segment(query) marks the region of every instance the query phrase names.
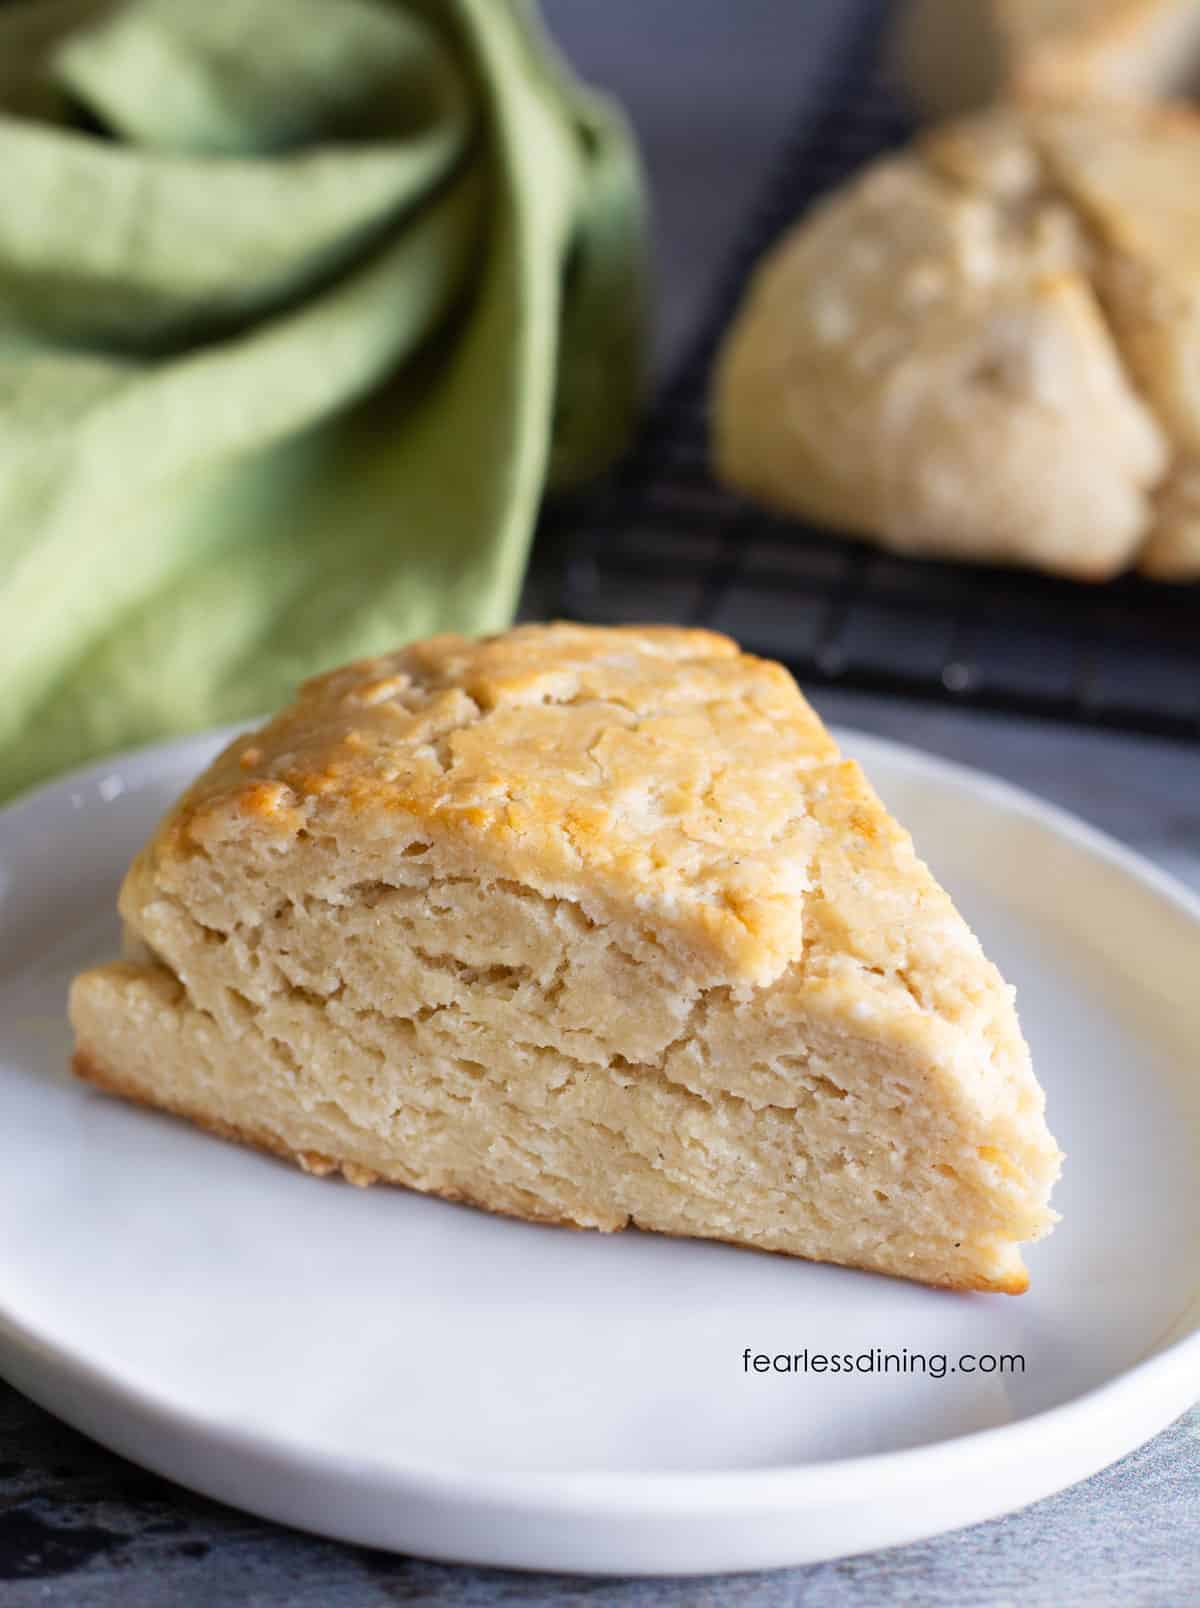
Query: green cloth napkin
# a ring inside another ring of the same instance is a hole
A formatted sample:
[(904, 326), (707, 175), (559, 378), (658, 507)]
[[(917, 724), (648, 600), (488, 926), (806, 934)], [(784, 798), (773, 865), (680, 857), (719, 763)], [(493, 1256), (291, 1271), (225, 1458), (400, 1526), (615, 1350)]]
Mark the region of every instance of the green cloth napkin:
[(307, 673), (435, 631), (496, 629), (510, 621), (544, 488), (602, 468), (627, 436), (640, 388), (643, 235), (640, 182), (632, 144), (614, 108), (570, 79), (522, 0), (20, 0), (0, 13), (0, 796), (105, 750), (270, 709)]

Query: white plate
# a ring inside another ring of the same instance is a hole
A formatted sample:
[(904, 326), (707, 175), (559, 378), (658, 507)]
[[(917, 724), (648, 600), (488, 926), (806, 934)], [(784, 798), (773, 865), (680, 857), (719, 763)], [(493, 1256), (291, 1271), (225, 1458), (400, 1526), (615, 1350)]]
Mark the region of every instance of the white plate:
[[(1054, 1129), (1070, 1158), (1056, 1198), (1063, 1224), (1029, 1255), (1033, 1288), (1024, 1298), (966, 1297), (716, 1245), (631, 1234), (607, 1237), (526, 1225), (410, 1194), (323, 1181), (78, 1086), (68, 1077), (64, 993), (69, 975), (115, 945), (112, 899), (123, 868), (169, 799), (209, 758), (217, 738), (193, 739), (133, 755), (64, 780), (0, 815), (0, 1371), (40, 1403), (123, 1454), (218, 1499), (329, 1535), (444, 1559), (604, 1573), (702, 1572), (802, 1563), (902, 1542), (1008, 1511), (1094, 1472), (1147, 1438), (1188, 1406), (1200, 1380), (1200, 905), (1145, 864), (1067, 816), (981, 776), (875, 740), (848, 740), (1017, 989)], [(746, 1347), (757, 1353), (1023, 1354), (1024, 1375), (746, 1373)]]

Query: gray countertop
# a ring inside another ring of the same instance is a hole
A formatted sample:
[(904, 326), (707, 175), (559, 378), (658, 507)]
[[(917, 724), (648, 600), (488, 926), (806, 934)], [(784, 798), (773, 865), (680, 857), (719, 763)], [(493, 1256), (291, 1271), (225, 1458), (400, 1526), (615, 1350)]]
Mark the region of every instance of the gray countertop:
[[(921, 1603), (927, 1605), (1187, 1604), (1200, 1601), (1200, 1408), (1106, 1473), (1008, 1518), (903, 1549), (799, 1570), (705, 1581), (629, 1582), (530, 1576), (429, 1564), (302, 1536), (228, 1510), (141, 1471), (74, 1433), (0, 1383), (0, 1605), (4, 1608), (141, 1608), (169, 1604), (288, 1604), (351, 1608), (398, 1603), (724, 1604), (736, 1605)], [(658, 361), (668, 364), (686, 342), (763, 171), (814, 70), (801, 41), (817, 9), (833, 15), (839, 0), (639, 0), (546, 0), (549, 20), (585, 73), (622, 95), (641, 134), (656, 198), (660, 300)], [(1200, 749), (1006, 717), (968, 713), (825, 689), (813, 696), (826, 718), (912, 743), (999, 774), (1075, 811), (1200, 889)]]

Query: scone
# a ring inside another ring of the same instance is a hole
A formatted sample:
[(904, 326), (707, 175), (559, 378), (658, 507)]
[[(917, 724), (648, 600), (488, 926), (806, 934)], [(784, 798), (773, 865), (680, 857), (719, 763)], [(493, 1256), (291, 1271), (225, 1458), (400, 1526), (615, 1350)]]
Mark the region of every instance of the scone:
[(1050, 175), (1077, 208), (1096, 243), (1095, 285), (1131, 378), (1156, 413), (1171, 447), (1171, 470), (1157, 492), (1154, 518), (1138, 562), (1142, 571), (1166, 580), (1200, 579), (1200, 191), (1200, 114), (1190, 106), (1043, 111), (1037, 125)]
[(905, 86), (925, 111), (942, 116), (975, 108), (1005, 91), (1023, 96), (1066, 98), (1154, 98), (1194, 92), (1200, 87), (1200, 3), (1196, 0), (908, 0), (896, 30), (893, 53)]
[(447, 635), (319, 677), (261, 731), (235, 740), (177, 804), (130, 869), (120, 896), (128, 958), (79, 976), (70, 995), (78, 1074), (98, 1085), (360, 1184), (382, 1179), (520, 1217), (611, 1230), (627, 1226), (716, 1239), (968, 1289), (1020, 1292), (1028, 1283), (1017, 1243), (1046, 1233), (1059, 1161), (1008, 988), (853, 762), (845, 760), (782, 666), (742, 655), (730, 640), (701, 631), (549, 625), (476, 641)]
[(877, 162), (818, 206), (768, 254), (723, 345), (713, 383), (713, 449), (716, 473), (752, 497), (906, 553), (1029, 565), (1080, 579), (1103, 580), (1139, 561), (1159, 576), (1185, 580), (1200, 573), (1194, 490), (1200, 441), (1200, 196), (1189, 176), (1200, 169), (1200, 117), (1188, 107), (1043, 106), (1003, 109), (930, 131), (905, 152)]

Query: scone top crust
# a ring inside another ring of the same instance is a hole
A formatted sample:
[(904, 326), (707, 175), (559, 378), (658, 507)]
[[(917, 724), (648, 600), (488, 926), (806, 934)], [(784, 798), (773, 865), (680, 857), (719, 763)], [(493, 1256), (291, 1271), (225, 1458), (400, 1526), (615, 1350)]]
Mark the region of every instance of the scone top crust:
[(668, 948), (694, 986), (766, 985), (788, 972), (850, 999), (866, 985), (906, 1016), (999, 1032), (1020, 1060), (1024, 1055), (1007, 992), (974, 938), (852, 761), (846, 761), (783, 667), (746, 655), (721, 635), (673, 628), (594, 628), (559, 624), (523, 627), (479, 642), (445, 635), (307, 682), (294, 704), (258, 732), (235, 740), (182, 799), (130, 871), (120, 905), (133, 935), (142, 934), (144, 909), (185, 886), (194, 855), (268, 868), (273, 856), (318, 848), (347, 884), (391, 877), (434, 844), (443, 873), (520, 884), (544, 896), (572, 900), (590, 919), (617, 924), (632, 941)]
[(479, 641), (446, 635), (308, 681), (293, 704), (260, 732), (234, 743), (185, 797), (150, 852), (157, 863), (247, 835), (285, 843), (302, 833), (389, 838), (398, 855), (435, 839), (443, 853), (461, 847), (464, 865), (576, 901), (609, 920), (635, 906), (658, 936), (685, 948), (708, 981), (768, 982), (803, 948), (805, 902), (820, 828), (813, 797), (838, 786), (838, 749), (782, 667), (742, 654), (729, 639), (702, 631), (665, 628), (597, 629), (558, 624), (526, 627)]

